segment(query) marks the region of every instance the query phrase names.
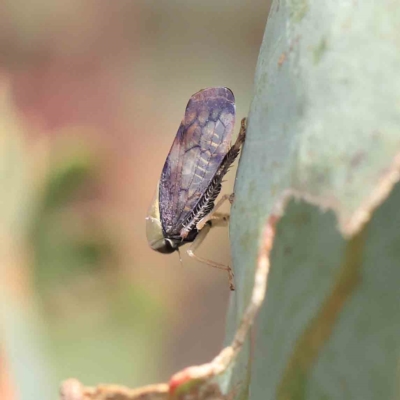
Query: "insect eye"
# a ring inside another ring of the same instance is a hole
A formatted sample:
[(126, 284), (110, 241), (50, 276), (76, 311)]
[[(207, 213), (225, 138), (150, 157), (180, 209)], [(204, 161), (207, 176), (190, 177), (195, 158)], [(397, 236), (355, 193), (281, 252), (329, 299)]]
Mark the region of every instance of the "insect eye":
[(166, 254), (170, 254), (177, 250), (177, 247), (173, 245), (173, 242), (169, 239), (165, 239), (164, 241), (163, 239), (162, 245), (159, 241), (159, 245), (156, 250), (161, 253)]

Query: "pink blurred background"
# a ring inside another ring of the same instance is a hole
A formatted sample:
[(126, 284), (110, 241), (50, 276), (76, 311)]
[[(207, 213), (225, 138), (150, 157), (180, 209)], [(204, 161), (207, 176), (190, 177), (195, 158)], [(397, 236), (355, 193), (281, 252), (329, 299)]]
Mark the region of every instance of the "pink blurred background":
[[(101, 382), (121, 383), (132, 387), (167, 380), (174, 372), (187, 366), (209, 361), (222, 346), (227, 304), (230, 294), (225, 274), (191, 260), (182, 251), (183, 267), (177, 254), (163, 255), (155, 253), (148, 247), (145, 232), (145, 217), (166, 157), (190, 96), (204, 87), (226, 86), (233, 90), (237, 104), (237, 121), (247, 115), (251, 99), (254, 71), (270, 4), (261, 0), (184, 1), (180, 0), (162, 1), (39, 1), (5, 0), (0, 3), (0, 81), (2, 126), (0, 134), (6, 138), (17, 132), (21, 142), (22, 160), (29, 159), (28, 181), (35, 182), (29, 196), (21, 199), (29, 205), (29, 216), (16, 235), (3, 223), (5, 233), (18, 248), (18, 261), (14, 260), (15, 253), (2, 261), (8, 278), (3, 280), (3, 303), (15, 315), (35, 315), (28, 322), (22, 317), (20, 326), (2, 316), (0, 341), (0, 399), (25, 399), (30, 376), (25, 369), (31, 364), (41, 369), (44, 383), (56, 399), (58, 382), (72, 376), (92, 385)], [(228, 229), (220, 229), (210, 233), (199, 253), (219, 262), (230, 263)], [(32, 348), (33, 334), (39, 343), (34, 357), (25, 361), (23, 347)], [(223, 193), (232, 191), (235, 171), (231, 171)], [(2, 168), (14, 168), (15, 161), (4, 158)], [(32, 328), (32, 336), (19, 334)]]

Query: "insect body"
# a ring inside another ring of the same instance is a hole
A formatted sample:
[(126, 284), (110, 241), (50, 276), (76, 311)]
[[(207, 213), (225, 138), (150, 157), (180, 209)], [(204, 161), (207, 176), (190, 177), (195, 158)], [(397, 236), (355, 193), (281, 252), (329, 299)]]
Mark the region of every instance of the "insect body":
[(195, 256), (193, 251), (204, 238), (212, 225), (223, 225), (230, 217), (215, 212), (220, 203), (214, 208), (214, 203), (221, 190), (222, 179), (239, 153), (245, 138), (245, 120), (243, 120), (241, 130), (235, 143), (231, 148), (231, 140), (235, 119), (235, 111), (234, 94), (227, 88), (217, 87), (202, 90), (192, 96), (187, 105), (185, 114), (164, 165), (154, 200), (147, 218), (147, 236), (149, 244), (153, 249), (162, 253), (172, 253), (186, 243), (193, 242), (191, 248), (187, 251), (189, 255), (217, 268), (226, 269), (232, 275), (230, 268)]

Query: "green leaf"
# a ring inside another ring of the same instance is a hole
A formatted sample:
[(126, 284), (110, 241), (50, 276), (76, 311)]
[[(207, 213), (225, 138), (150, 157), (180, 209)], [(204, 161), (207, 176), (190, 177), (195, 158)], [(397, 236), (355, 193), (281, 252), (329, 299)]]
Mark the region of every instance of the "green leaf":
[(249, 115), (248, 132), (237, 175), (230, 231), (237, 290), (230, 304), (226, 342), (230, 342), (249, 302), (254, 280), (254, 273), (265, 224), (270, 215), (284, 213), (278, 225), (271, 260), (271, 269), (266, 300), (262, 308), (251, 356), (247, 342), (232, 373), (231, 387), (240, 386), (237, 398), (268, 399), (311, 398), (340, 399), (394, 398), (400, 394), (397, 383), (400, 348), (400, 331), (399, 292), (396, 287), (400, 252), (399, 222), (396, 217), (399, 201), (398, 188), (387, 198), (400, 174), (400, 83), (398, 76), (400, 69), (400, 32), (397, 27), (400, 14), (400, 5), (391, 1), (360, 3), (342, 0), (334, 3), (301, 1), (273, 1), (257, 65), (254, 97)]

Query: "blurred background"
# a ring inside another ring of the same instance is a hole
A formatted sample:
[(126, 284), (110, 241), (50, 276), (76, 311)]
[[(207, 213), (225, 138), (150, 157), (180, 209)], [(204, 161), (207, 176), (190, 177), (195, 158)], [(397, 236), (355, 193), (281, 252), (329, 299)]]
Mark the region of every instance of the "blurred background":
[[(154, 252), (146, 245), (145, 218), (164, 163), (190, 96), (204, 87), (228, 86), (236, 95), (238, 121), (247, 114), (251, 100), (254, 71), (270, 4), (269, 0), (171, 0), (65, 1), (43, 0), (35, 2), (2, 0), (0, 7), (0, 400), (56, 399), (60, 381), (74, 376), (89, 386), (103, 382), (124, 384), (133, 387), (168, 380), (173, 373), (187, 366), (207, 362), (221, 349), (224, 334), (225, 314), (230, 294), (226, 274), (193, 261), (182, 251), (183, 267), (177, 254), (163, 255)], [(228, 229), (212, 231), (198, 253), (213, 260), (229, 264)], [(234, 168), (222, 192), (230, 193), (234, 182)]]

